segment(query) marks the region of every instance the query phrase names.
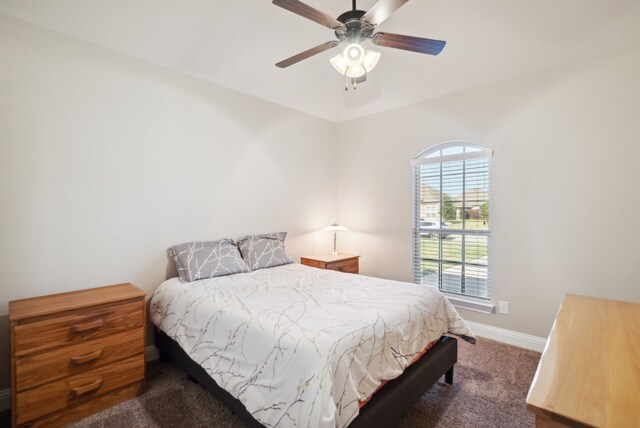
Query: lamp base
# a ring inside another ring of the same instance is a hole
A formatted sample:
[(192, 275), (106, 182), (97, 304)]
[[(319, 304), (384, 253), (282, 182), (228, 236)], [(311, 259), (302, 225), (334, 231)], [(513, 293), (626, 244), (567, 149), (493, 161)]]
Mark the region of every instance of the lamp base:
[(339, 253), (335, 251), (331, 252), (330, 254), (335, 256), (338, 255), (339, 255)]

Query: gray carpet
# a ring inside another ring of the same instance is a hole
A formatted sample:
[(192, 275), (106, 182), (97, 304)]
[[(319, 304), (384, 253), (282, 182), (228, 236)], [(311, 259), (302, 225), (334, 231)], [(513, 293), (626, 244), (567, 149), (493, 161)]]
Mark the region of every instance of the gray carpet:
[[(453, 386), (446, 385), (443, 380), (435, 384), (405, 416), (398, 424), (397, 428), (430, 427), (503, 427), (507, 428), (534, 427), (534, 418), (525, 408), (525, 398), (540, 357), (538, 353), (480, 338), (475, 346), (459, 340), (459, 361), (456, 366)], [(151, 427), (164, 428), (185, 426), (198, 427), (245, 427), (244, 423), (203, 388), (189, 381), (181, 370), (167, 363), (151, 363), (148, 368), (148, 390), (146, 394), (80, 421), (72, 426), (76, 428), (121, 427)], [(8, 420), (6, 413), (0, 416), (0, 425)]]

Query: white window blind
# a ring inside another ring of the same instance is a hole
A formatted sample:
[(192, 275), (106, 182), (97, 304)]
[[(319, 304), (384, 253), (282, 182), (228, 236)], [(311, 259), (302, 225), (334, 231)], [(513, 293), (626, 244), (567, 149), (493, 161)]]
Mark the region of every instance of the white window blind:
[(491, 151), (475, 144), (463, 142), (448, 142), (429, 148), (412, 161), (414, 172), (414, 282), (436, 287), (442, 291), (472, 297), (490, 299), (489, 266), (489, 245), (490, 237), (489, 218)]

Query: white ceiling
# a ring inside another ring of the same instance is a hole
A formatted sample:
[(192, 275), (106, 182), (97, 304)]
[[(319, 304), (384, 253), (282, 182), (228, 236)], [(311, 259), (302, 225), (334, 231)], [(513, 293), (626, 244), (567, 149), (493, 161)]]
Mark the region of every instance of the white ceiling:
[[(448, 45), (438, 57), (378, 47), (383, 57), (367, 82), (354, 91), (344, 92), (344, 78), (334, 71), (328, 60), (339, 47), (283, 70), (273, 66), (276, 62), (333, 38), (331, 30), (272, 5), (270, 0), (221, 1), (217, 0), (0, 0), (0, 11), (27, 21), (89, 42), (313, 115), (338, 122), (405, 105), (630, 45), (640, 43), (640, 0), (412, 0), (377, 28), (382, 31), (446, 40)], [(307, 0), (308, 4), (335, 16), (350, 9), (350, 0)], [(359, 0), (358, 9), (368, 9), (375, 0)]]

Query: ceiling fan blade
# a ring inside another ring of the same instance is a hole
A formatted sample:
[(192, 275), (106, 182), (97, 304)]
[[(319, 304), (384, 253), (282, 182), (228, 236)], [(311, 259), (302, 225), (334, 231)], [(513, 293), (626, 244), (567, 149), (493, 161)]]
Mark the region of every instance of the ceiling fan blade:
[(421, 53), (432, 55), (437, 55), (442, 51), (445, 46), (446, 42), (444, 41), (388, 33), (376, 33), (372, 38), (372, 42), (377, 45), (387, 47), (406, 50)]
[(362, 16), (361, 21), (365, 21), (370, 24), (374, 26), (378, 25), (388, 18), (394, 12), (409, 0), (379, 0)]
[(286, 68), (301, 61), (332, 48), (338, 45), (339, 41), (338, 40), (327, 42), (305, 51), (291, 57), (276, 64), (277, 67), (282, 68)]
[(332, 29), (344, 28), (344, 24), (332, 17), (298, 0), (273, 0), (272, 3), (289, 11), (306, 18)]

